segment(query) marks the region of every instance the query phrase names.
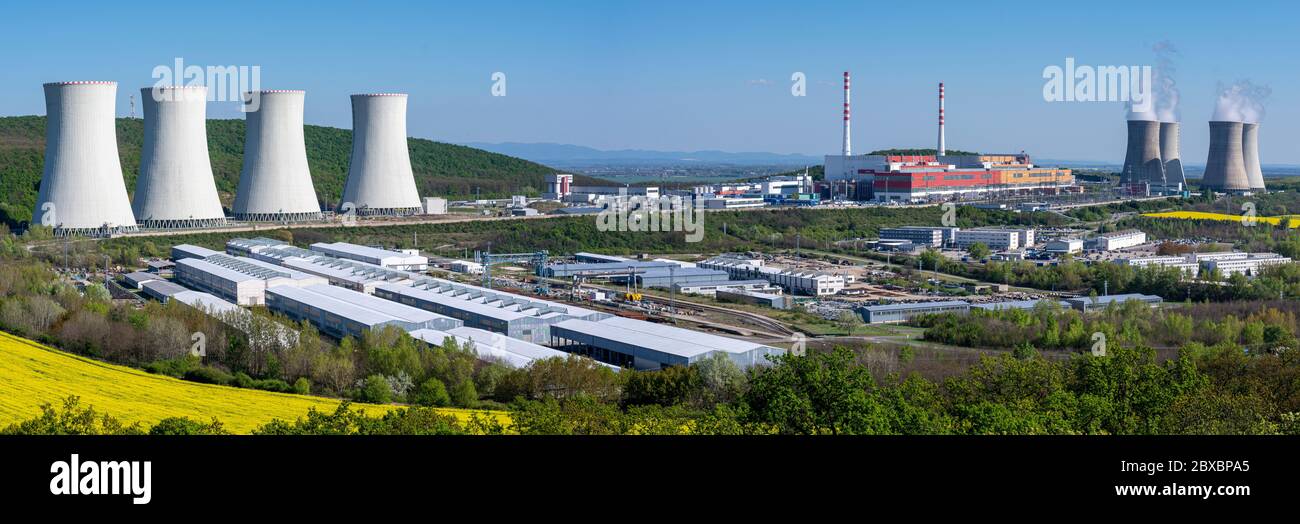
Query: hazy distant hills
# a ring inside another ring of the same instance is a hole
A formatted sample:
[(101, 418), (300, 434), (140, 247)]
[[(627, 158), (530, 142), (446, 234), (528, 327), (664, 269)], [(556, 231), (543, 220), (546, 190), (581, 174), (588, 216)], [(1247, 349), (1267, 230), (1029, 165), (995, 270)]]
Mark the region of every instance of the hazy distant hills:
[[(421, 196), (468, 197), (479, 193), (483, 198), (545, 192), (544, 176), (557, 170), (545, 165), (469, 147), (411, 138), (409, 148), (418, 190)], [(45, 116), (24, 116), (20, 117), (0, 117), (0, 221), (11, 225), (30, 220), (43, 170), (45, 133)], [(352, 134), (350, 130), (309, 125), (304, 127), (307, 153), (317, 197), (323, 208), (333, 208), (341, 196), (347, 174)], [(242, 164), (244, 120), (208, 120), (209, 153), (217, 188), (227, 208), (233, 200)], [(118, 145), (127, 191), (133, 193), (143, 141), (143, 120), (122, 118), (117, 120)], [(579, 184), (608, 184), (577, 174), (575, 182)]]
[(805, 155), (758, 152), (728, 152), (711, 150), (686, 152), (678, 151), (663, 151), (638, 149), (604, 150), (570, 144), (505, 142), (501, 143), (469, 143), (464, 145), (471, 147), (559, 167), (598, 164), (694, 164), (773, 165), (803, 166), (823, 163), (823, 158)]

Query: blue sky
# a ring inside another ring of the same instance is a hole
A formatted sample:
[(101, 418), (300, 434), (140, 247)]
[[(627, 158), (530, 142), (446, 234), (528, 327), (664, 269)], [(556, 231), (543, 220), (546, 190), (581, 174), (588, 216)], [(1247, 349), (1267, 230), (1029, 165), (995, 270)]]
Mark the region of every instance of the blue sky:
[[(263, 88), (307, 89), (307, 123), (350, 127), (349, 93), (397, 90), (410, 93), (409, 134), (449, 142), (559, 142), (611, 149), (764, 151), (821, 155), (839, 150), (840, 72), (854, 72), (854, 150), (933, 145), (936, 83), (947, 83), (948, 146), (983, 151), (1027, 151), (1040, 157), (1119, 161), (1124, 155), (1124, 108), (1115, 103), (1048, 103), (1042, 100), (1042, 69), (1073, 56), (1081, 65), (1154, 65), (1153, 45), (1166, 40), (1175, 46), (1184, 125), (1184, 158), (1202, 163), (1218, 83), (1247, 79), (1273, 89), (1260, 133), (1264, 163), (1300, 163), (1299, 28), (1300, 7), (1282, 1), (1160, 5), (1130, 2), (1003, 2), (660, 1), (392, 2), (161, 2), (151, 9), (140, 3), (21, 2), (6, 6), (0, 29), (4, 82), (0, 84), (0, 115), (43, 114), (41, 82), (61, 80), (114, 80), (119, 82), (119, 115), (128, 113), (127, 93), (152, 84), (151, 70), (181, 57), (190, 65), (260, 65)], [(808, 76), (808, 96), (790, 96), (790, 75), (798, 70)], [(507, 97), (491, 97), (491, 75), (498, 70), (507, 74)], [(239, 117), (236, 105), (210, 105), (211, 117)]]

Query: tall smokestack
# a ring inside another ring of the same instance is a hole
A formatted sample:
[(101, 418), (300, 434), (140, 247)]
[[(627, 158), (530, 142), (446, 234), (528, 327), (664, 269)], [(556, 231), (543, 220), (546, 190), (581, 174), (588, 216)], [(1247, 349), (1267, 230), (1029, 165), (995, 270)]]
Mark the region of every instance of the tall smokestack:
[(406, 123), (407, 95), (392, 93), (352, 94), (353, 122), (353, 145), (348, 178), (342, 197), (343, 202), (351, 202), (359, 215), (409, 215), (420, 211), (420, 202), (411, 166), (407, 142)]
[(1161, 122), (1160, 127), (1160, 155), (1164, 165), (1166, 181), (1168, 185), (1180, 184), (1186, 190), (1186, 177), (1181, 163), (1180, 140), (1180, 125), (1176, 122)]
[(1153, 120), (1127, 120), (1128, 144), (1125, 163), (1121, 175), (1121, 183), (1138, 184), (1148, 183), (1152, 185), (1162, 185), (1165, 181), (1165, 173), (1161, 159), (1160, 142), (1160, 123)]
[(293, 90), (268, 90), (246, 94), (245, 108), (251, 108), (256, 104), (257, 110), (246, 112), (247, 126), (242, 170), (235, 200), (232, 207), (237, 219), (251, 221), (295, 221), (320, 219), (321, 212), (308, 167), (303, 126), (305, 92)]
[(52, 226), (57, 236), (75, 235), (100, 236), (137, 230), (137, 226), (127, 194), (118, 152), (115, 129), (116, 82), (81, 81), (43, 84), (47, 111), (45, 160), (32, 223)]
[(1202, 184), (1205, 188), (1227, 193), (1241, 193), (1250, 191), (1250, 180), (1246, 169), (1243, 148), (1243, 122), (1210, 121), (1210, 139), (1209, 152)]
[(201, 86), (141, 88), (144, 119), (144, 141), (133, 204), (134, 213), (143, 228), (188, 228), (221, 225), (226, 222), (211, 169), (206, 132), (206, 88)]
[(946, 156), (945, 131), (944, 99), (945, 97), (944, 85), (941, 81), (939, 84), (939, 105), (938, 128), (938, 133), (937, 156)]
[(1266, 188), (1259, 157), (1258, 146), (1258, 137), (1259, 123), (1244, 123), (1243, 128), (1243, 158), (1247, 174), (1250, 187), (1253, 190), (1265, 190)]
[(844, 96), (843, 119), (843, 156), (851, 156), (851, 131), (850, 108), (850, 74), (847, 70), (844, 74)]

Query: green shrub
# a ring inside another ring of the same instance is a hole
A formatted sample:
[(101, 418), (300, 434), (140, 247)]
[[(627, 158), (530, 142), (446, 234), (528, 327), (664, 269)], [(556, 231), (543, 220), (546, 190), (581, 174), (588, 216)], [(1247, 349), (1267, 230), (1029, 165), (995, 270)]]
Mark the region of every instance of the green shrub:
[(233, 377), (228, 373), (212, 367), (204, 366), (187, 371), (183, 377), (186, 380), (197, 382), (210, 384), (225, 385), (231, 384)]
[(421, 383), (412, 397), (412, 402), (421, 405), (439, 407), (447, 406), (451, 404), (451, 398), (446, 389), (445, 385), (439, 380), (435, 378), (431, 378)]
[(356, 400), (371, 403), (386, 403), (390, 402), (392, 392), (387, 380), (382, 375), (374, 374), (366, 378), (363, 383), (361, 388), (356, 392)]

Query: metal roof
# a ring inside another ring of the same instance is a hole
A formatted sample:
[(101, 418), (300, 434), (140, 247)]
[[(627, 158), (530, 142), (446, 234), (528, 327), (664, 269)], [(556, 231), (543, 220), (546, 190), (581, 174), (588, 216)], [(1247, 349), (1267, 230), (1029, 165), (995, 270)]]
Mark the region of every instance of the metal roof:
[(178, 268), (189, 267), (231, 282), (240, 282), (261, 280), (261, 278), (219, 265), (207, 261), (207, 259), (187, 258), (177, 261)]
[(971, 304), (970, 307), (984, 310), (995, 311), (1013, 309), (1035, 309), (1039, 303), (1045, 303), (1056, 302), (1050, 299), (1043, 299), (1041, 300), (1030, 300), (1010, 301), (987, 303)]
[(399, 263), (406, 264), (417, 263), (427, 263), (427, 258), (417, 255), (409, 255), (405, 253), (355, 244), (342, 242), (326, 243), (320, 242), (311, 244), (311, 250), (337, 256), (353, 256), (373, 260), (381, 261), (394, 258), (400, 259)]
[(221, 254), (221, 252), (199, 246), (188, 244), (180, 244), (172, 247), (172, 253), (180, 252), (198, 258), (206, 258), (213, 255)]
[(311, 293), (346, 303), (350, 305), (366, 309), (408, 322), (421, 323), (436, 320), (456, 320), (449, 317), (392, 301), (331, 285), (321, 284), (301, 288)]
[[(514, 309), (521, 311), (531, 308), (551, 307), (553, 312), (562, 312), (569, 315), (582, 318), (594, 316), (603, 316), (600, 312), (576, 306), (495, 290), (463, 284), (438, 278), (424, 277), (408, 286), (420, 290), (427, 290), (439, 293), (463, 301), (469, 300), (468, 296), (477, 293), (495, 296), (498, 300), (513, 299), (516, 304), (529, 304)], [(493, 307), (504, 307), (510, 304), (495, 304)]]
[(771, 283), (767, 280), (727, 280), (729, 281), (689, 283), (684, 283), (675, 285), (680, 289), (685, 289), (710, 286), (713, 287), (732, 287), (758, 285), (766, 286)]
[(398, 295), (438, 304), (477, 315), (507, 322), (523, 318), (538, 316), (517, 311), (512, 307), (508, 308), (468, 299), (466, 295), (456, 296), (448, 292), (438, 292), (437, 288), (427, 289), (397, 284), (384, 284), (375, 288), (384, 290)]
[(223, 314), (233, 312), (244, 312), (245, 310), (236, 305), (210, 294), (198, 291), (186, 290), (172, 295), (170, 299), (184, 303), (196, 308), (212, 314)]
[(524, 367), (536, 360), (557, 357), (566, 357), (567, 353), (517, 339), (475, 328), (459, 327), (444, 331), (429, 329), (414, 330), (410, 333), (413, 337), (435, 345), (441, 345), (449, 336), (459, 344), (470, 343), (481, 359), (494, 359), (502, 361), (513, 367)]
[(619, 317), (611, 317), (600, 321), (590, 321), (578, 319), (565, 320), (554, 326), (591, 336), (684, 358), (689, 359), (715, 351), (730, 353), (744, 353), (768, 347), (759, 344), (658, 324)]
[[(1105, 295), (1095, 297), (1095, 304), (1101, 305), (1115, 302), (1122, 303), (1131, 300), (1137, 300), (1145, 302), (1163, 302), (1163, 298), (1158, 296), (1141, 294), (1123, 294), (1119, 295)], [(1085, 305), (1093, 304), (1093, 297), (1084, 296), (1065, 299), (1067, 302)]]
[[(268, 289), (268, 294), (280, 296), (289, 300), (303, 304), (358, 323), (367, 326), (374, 326), (391, 322), (412, 322), (406, 319), (352, 303), (345, 299), (341, 299), (315, 292), (317, 287), (331, 287), (327, 285), (317, 285), (304, 288), (289, 286), (275, 286)], [(398, 306), (402, 304), (391, 303)]]
[(690, 344), (695, 344), (730, 353), (737, 353), (750, 351), (758, 348), (765, 347), (764, 345), (717, 335), (634, 319), (613, 316), (602, 320), (597, 323), (645, 334)]
[(123, 275), (123, 278), (134, 285), (138, 286), (145, 282), (157, 280), (163, 280), (157, 274), (137, 271)]
[(940, 307), (967, 307), (971, 305), (963, 301), (940, 301), (936, 302), (906, 303), (865, 306), (862, 308), (875, 314), (879, 313), (895, 311), (906, 311), (918, 309), (924, 309)]
[(141, 288), (156, 295), (164, 297), (170, 297), (181, 292), (187, 291), (187, 288), (165, 280), (152, 280), (142, 284)]
[(280, 261), (283, 267), (295, 269), (310, 273), (324, 274), (335, 278), (360, 283), (381, 282), (393, 282), (420, 279), (424, 276), (414, 273), (390, 269), (378, 265), (352, 260), (331, 257), (313, 252), (307, 257), (288, 257)]
[(569, 330), (593, 337), (611, 341), (628, 346), (641, 348), (686, 359), (692, 358), (709, 353), (715, 349), (706, 346), (657, 337), (649, 337), (643, 332), (627, 329), (614, 325), (578, 319), (570, 319), (555, 324), (552, 329), (552, 334), (557, 335), (556, 328)]

